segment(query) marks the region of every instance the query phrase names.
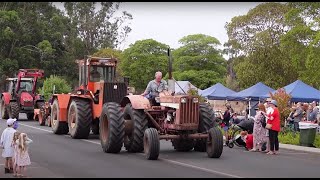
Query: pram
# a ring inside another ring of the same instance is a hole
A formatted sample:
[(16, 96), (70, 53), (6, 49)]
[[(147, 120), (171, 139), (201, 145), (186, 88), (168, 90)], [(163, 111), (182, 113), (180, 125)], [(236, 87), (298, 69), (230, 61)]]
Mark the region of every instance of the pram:
[(243, 131), (247, 131), (249, 135), (253, 133), (254, 119), (253, 117), (248, 118), (250, 119), (246, 119), (242, 120), (239, 124), (232, 124), (230, 127), (228, 134), (228, 139), (226, 140), (226, 144), (229, 148), (233, 148), (234, 146), (235, 145), (239, 147), (246, 147), (246, 143), (243, 141), (240, 135), (240, 132)]

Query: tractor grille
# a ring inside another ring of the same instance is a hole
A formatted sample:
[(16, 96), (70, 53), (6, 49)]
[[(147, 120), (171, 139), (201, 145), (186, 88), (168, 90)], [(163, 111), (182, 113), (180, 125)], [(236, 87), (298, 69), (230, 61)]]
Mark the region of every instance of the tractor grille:
[(199, 104), (198, 102), (196, 103), (193, 102), (193, 97), (184, 97), (187, 99), (186, 103), (180, 103), (180, 124), (198, 124), (199, 122)]
[(103, 103), (111, 102), (115, 102), (120, 103), (123, 98), (127, 95), (127, 85), (124, 83), (114, 83), (106, 82), (108, 83), (104, 83), (104, 92)]

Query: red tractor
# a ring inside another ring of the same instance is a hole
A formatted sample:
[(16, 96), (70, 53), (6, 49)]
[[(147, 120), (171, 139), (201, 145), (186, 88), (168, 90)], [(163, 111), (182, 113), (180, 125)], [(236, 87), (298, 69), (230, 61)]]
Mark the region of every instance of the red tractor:
[(34, 109), (44, 106), (44, 101), (43, 97), (36, 93), (37, 82), (38, 78), (44, 77), (44, 71), (36, 69), (20, 69), (18, 73), (17, 78), (8, 78), (7, 81), (9, 82), (7, 87), (8, 91), (1, 94), (1, 108), (0, 108), (2, 119), (13, 118), (18, 118), (19, 113), (26, 113), (28, 119), (33, 119), (34, 113)]
[(168, 51), (169, 59), (169, 91), (162, 92), (154, 99), (148, 99), (140, 95), (127, 95), (121, 102), (122, 111), (117, 110), (113, 114), (111, 110), (116, 110), (114, 107), (104, 106), (100, 118), (100, 138), (103, 151), (109, 153), (119, 153), (123, 144), (127, 151), (132, 152), (145, 152), (147, 159), (154, 160), (158, 159), (160, 148), (160, 140), (171, 140), (173, 147), (178, 151), (189, 151), (193, 149), (200, 152), (206, 152), (210, 158), (219, 158), (223, 150), (223, 136), (221, 131), (215, 124), (214, 112), (211, 106), (206, 103), (201, 103), (198, 97), (187, 95), (173, 95), (175, 82), (172, 77), (171, 69), (172, 63), (169, 49)]

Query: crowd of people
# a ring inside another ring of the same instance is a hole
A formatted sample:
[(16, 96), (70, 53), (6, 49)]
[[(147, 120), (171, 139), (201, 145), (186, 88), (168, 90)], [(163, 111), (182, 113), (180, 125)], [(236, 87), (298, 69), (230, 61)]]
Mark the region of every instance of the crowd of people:
[(25, 177), (26, 167), (27, 166), (31, 164), (30, 157), (28, 151), (29, 144), (33, 141), (26, 135), (28, 134), (20, 132), (17, 131), (18, 125), (18, 123), (16, 119), (11, 119), (11, 118), (7, 120), (7, 127), (2, 133), (0, 141), (0, 146), (2, 149), (2, 156), (5, 160), (5, 174), (9, 173), (13, 173), (13, 176), (18, 177)]
[[(263, 104), (259, 102), (256, 114), (254, 118), (253, 127), (253, 132), (248, 132), (248, 130), (242, 131), (240, 135), (245, 143), (247, 149), (251, 152), (264, 152), (270, 155), (278, 154), (279, 150), (279, 145), (278, 134), (280, 131), (280, 115), (279, 111), (277, 107), (278, 106), (277, 101), (273, 100), (268, 100)], [(228, 107), (224, 113), (220, 113), (221, 123), (221, 127), (223, 128), (224, 132), (225, 139), (228, 140), (229, 138), (228, 131), (231, 124), (238, 124), (242, 121), (237, 118), (237, 114), (232, 112), (233, 110), (230, 105), (225, 105)], [(266, 148), (264, 151), (262, 147), (266, 143)], [(226, 140), (225, 143), (226, 146)]]
[(300, 102), (296, 104), (291, 107), (291, 111), (289, 117), (287, 118), (287, 122), (288, 126), (292, 128), (295, 131), (299, 131), (299, 122), (308, 121), (306, 122), (318, 123), (317, 120), (317, 115), (319, 111), (319, 110), (315, 101), (309, 104), (307, 103), (302, 103)]

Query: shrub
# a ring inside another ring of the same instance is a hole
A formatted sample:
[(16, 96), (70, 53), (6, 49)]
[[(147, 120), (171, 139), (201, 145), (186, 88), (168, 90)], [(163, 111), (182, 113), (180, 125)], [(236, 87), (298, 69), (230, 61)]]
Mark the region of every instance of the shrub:
[(39, 89), (39, 93), (40, 91), (44, 96), (45, 100), (48, 101), (51, 96), (53, 92), (53, 88), (55, 85), (55, 92), (53, 93), (67, 93), (71, 92), (71, 87), (67, 82), (66, 80), (58, 76), (51, 75), (50, 77), (45, 79), (42, 89)]
[(275, 94), (270, 93), (270, 97), (275, 100), (277, 101), (278, 105), (279, 112), (280, 114), (281, 126), (284, 126), (286, 117), (288, 117), (290, 113), (290, 105), (291, 95), (287, 93), (286, 92), (283, 88), (279, 89), (274, 93)]

